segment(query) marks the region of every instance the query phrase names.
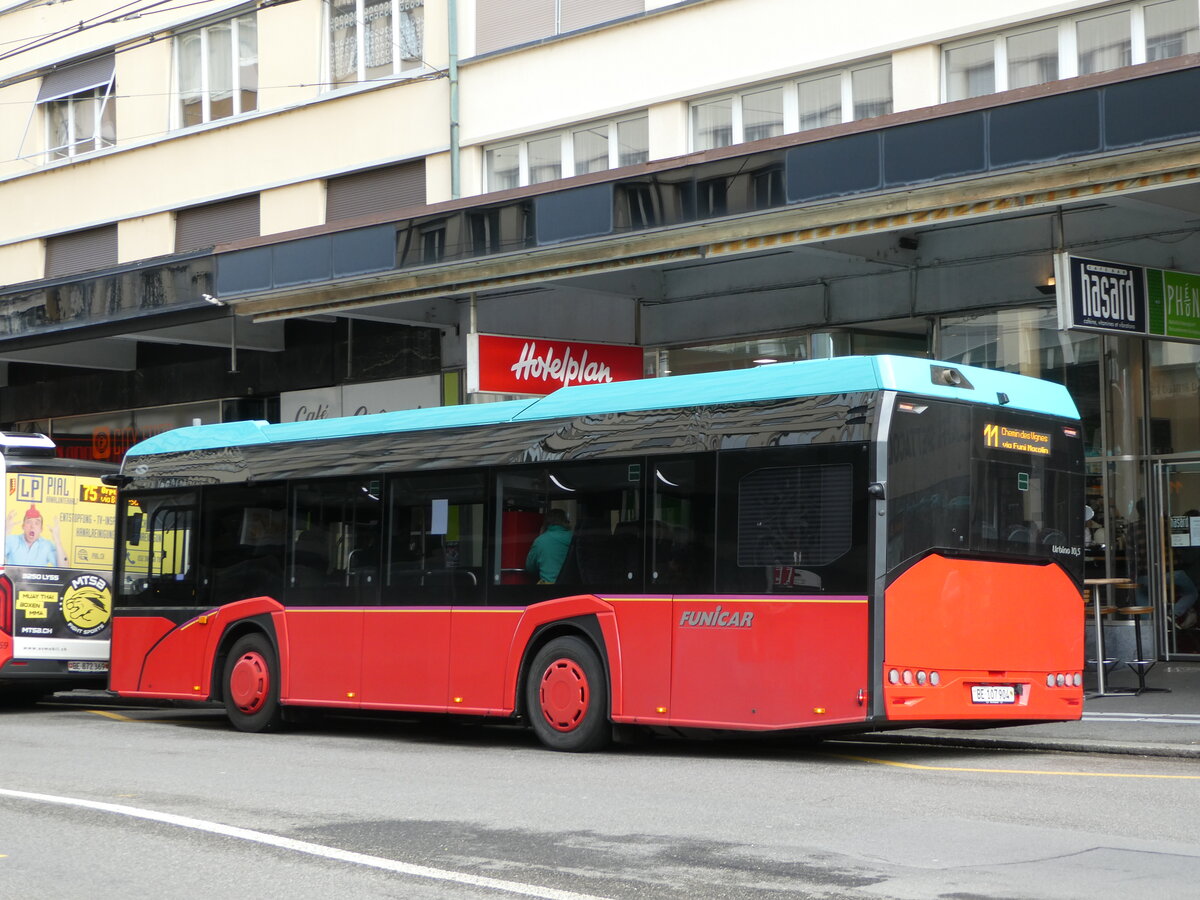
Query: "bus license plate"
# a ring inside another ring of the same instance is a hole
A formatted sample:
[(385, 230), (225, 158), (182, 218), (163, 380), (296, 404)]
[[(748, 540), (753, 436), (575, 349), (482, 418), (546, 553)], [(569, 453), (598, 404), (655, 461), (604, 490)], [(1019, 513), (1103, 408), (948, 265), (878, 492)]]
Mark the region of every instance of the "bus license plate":
[(972, 685), (971, 690), (972, 702), (978, 704), (1010, 704), (1015, 703), (1015, 688), (1010, 685)]
[(85, 661), (67, 661), (67, 667), (68, 671), (75, 672), (90, 672), (101, 673), (108, 672), (108, 662), (91, 660), (93, 661), (83, 660)]

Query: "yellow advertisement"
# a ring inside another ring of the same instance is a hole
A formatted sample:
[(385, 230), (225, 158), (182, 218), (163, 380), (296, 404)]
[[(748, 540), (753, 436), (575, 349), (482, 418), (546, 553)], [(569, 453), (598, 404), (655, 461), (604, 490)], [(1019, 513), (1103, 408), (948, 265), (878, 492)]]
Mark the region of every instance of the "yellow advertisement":
[(47, 473), (8, 473), (6, 489), (6, 531), (4, 549), (4, 564), (38, 567), (112, 570), (114, 543), (116, 489), (102, 484), (97, 478)]
[(5, 501), (4, 570), (16, 590), (13, 606), (14, 652), (30, 658), (66, 658), (76, 667), (93, 666), (85, 671), (103, 671), (102, 661), (107, 659), (112, 607), (111, 581), (114, 550), (116, 491), (94, 477), (17, 471), (6, 474)]

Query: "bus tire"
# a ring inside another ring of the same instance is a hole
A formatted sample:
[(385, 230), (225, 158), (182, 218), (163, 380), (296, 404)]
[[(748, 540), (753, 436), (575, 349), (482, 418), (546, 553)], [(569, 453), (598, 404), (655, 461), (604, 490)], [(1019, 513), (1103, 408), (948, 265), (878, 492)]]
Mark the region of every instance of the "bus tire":
[(597, 653), (587, 641), (575, 636), (561, 636), (550, 641), (534, 655), (526, 685), (526, 710), (535, 735), (547, 748), (569, 752), (585, 752), (603, 749), (611, 740), (611, 729), (608, 717), (608, 690), (605, 669)]
[(234, 727), (241, 731), (258, 733), (278, 730), (283, 723), (282, 709), (279, 699), (279, 669), (274, 649), (269, 639), (261, 633), (252, 633), (239, 638), (233, 645), (225, 663), (222, 688), (227, 716)]

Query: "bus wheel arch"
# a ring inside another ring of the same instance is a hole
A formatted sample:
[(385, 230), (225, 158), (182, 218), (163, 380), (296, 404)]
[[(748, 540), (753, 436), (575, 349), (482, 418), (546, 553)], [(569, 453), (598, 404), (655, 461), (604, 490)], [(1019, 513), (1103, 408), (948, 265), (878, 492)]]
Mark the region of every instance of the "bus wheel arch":
[(609, 670), (600, 648), (586, 630), (565, 626), (544, 629), (528, 649), (523, 674), (521, 695), (523, 712), (535, 734), (543, 744), (552, 749), (570, 752), (584, 752), (602, 749), (611, 742)]
[(249, 732), (266, 732), (279, 730), (283, 723), (283, 708), (280, 702), (280, 675), (279, 656), (273, 636), (260, 627), (251, 626), (238, 628), (226, 635), (214, 666), (214, 674), (220, 672), (219, 697), (224, 703), (229, 721), (239, 730)]

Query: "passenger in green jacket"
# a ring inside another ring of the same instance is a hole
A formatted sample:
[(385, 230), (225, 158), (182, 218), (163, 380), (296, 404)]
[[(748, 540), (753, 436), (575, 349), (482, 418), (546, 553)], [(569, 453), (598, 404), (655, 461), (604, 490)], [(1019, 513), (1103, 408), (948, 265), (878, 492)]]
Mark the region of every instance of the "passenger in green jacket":
[(545, 515), (542, 533), (535, 539), (527, 555), (525, 569), (537, 575), (539, 584), (551, 584), (555, 582), (564, 563), (571, 540), (568, 517), (564, 510), (552, 507)]

